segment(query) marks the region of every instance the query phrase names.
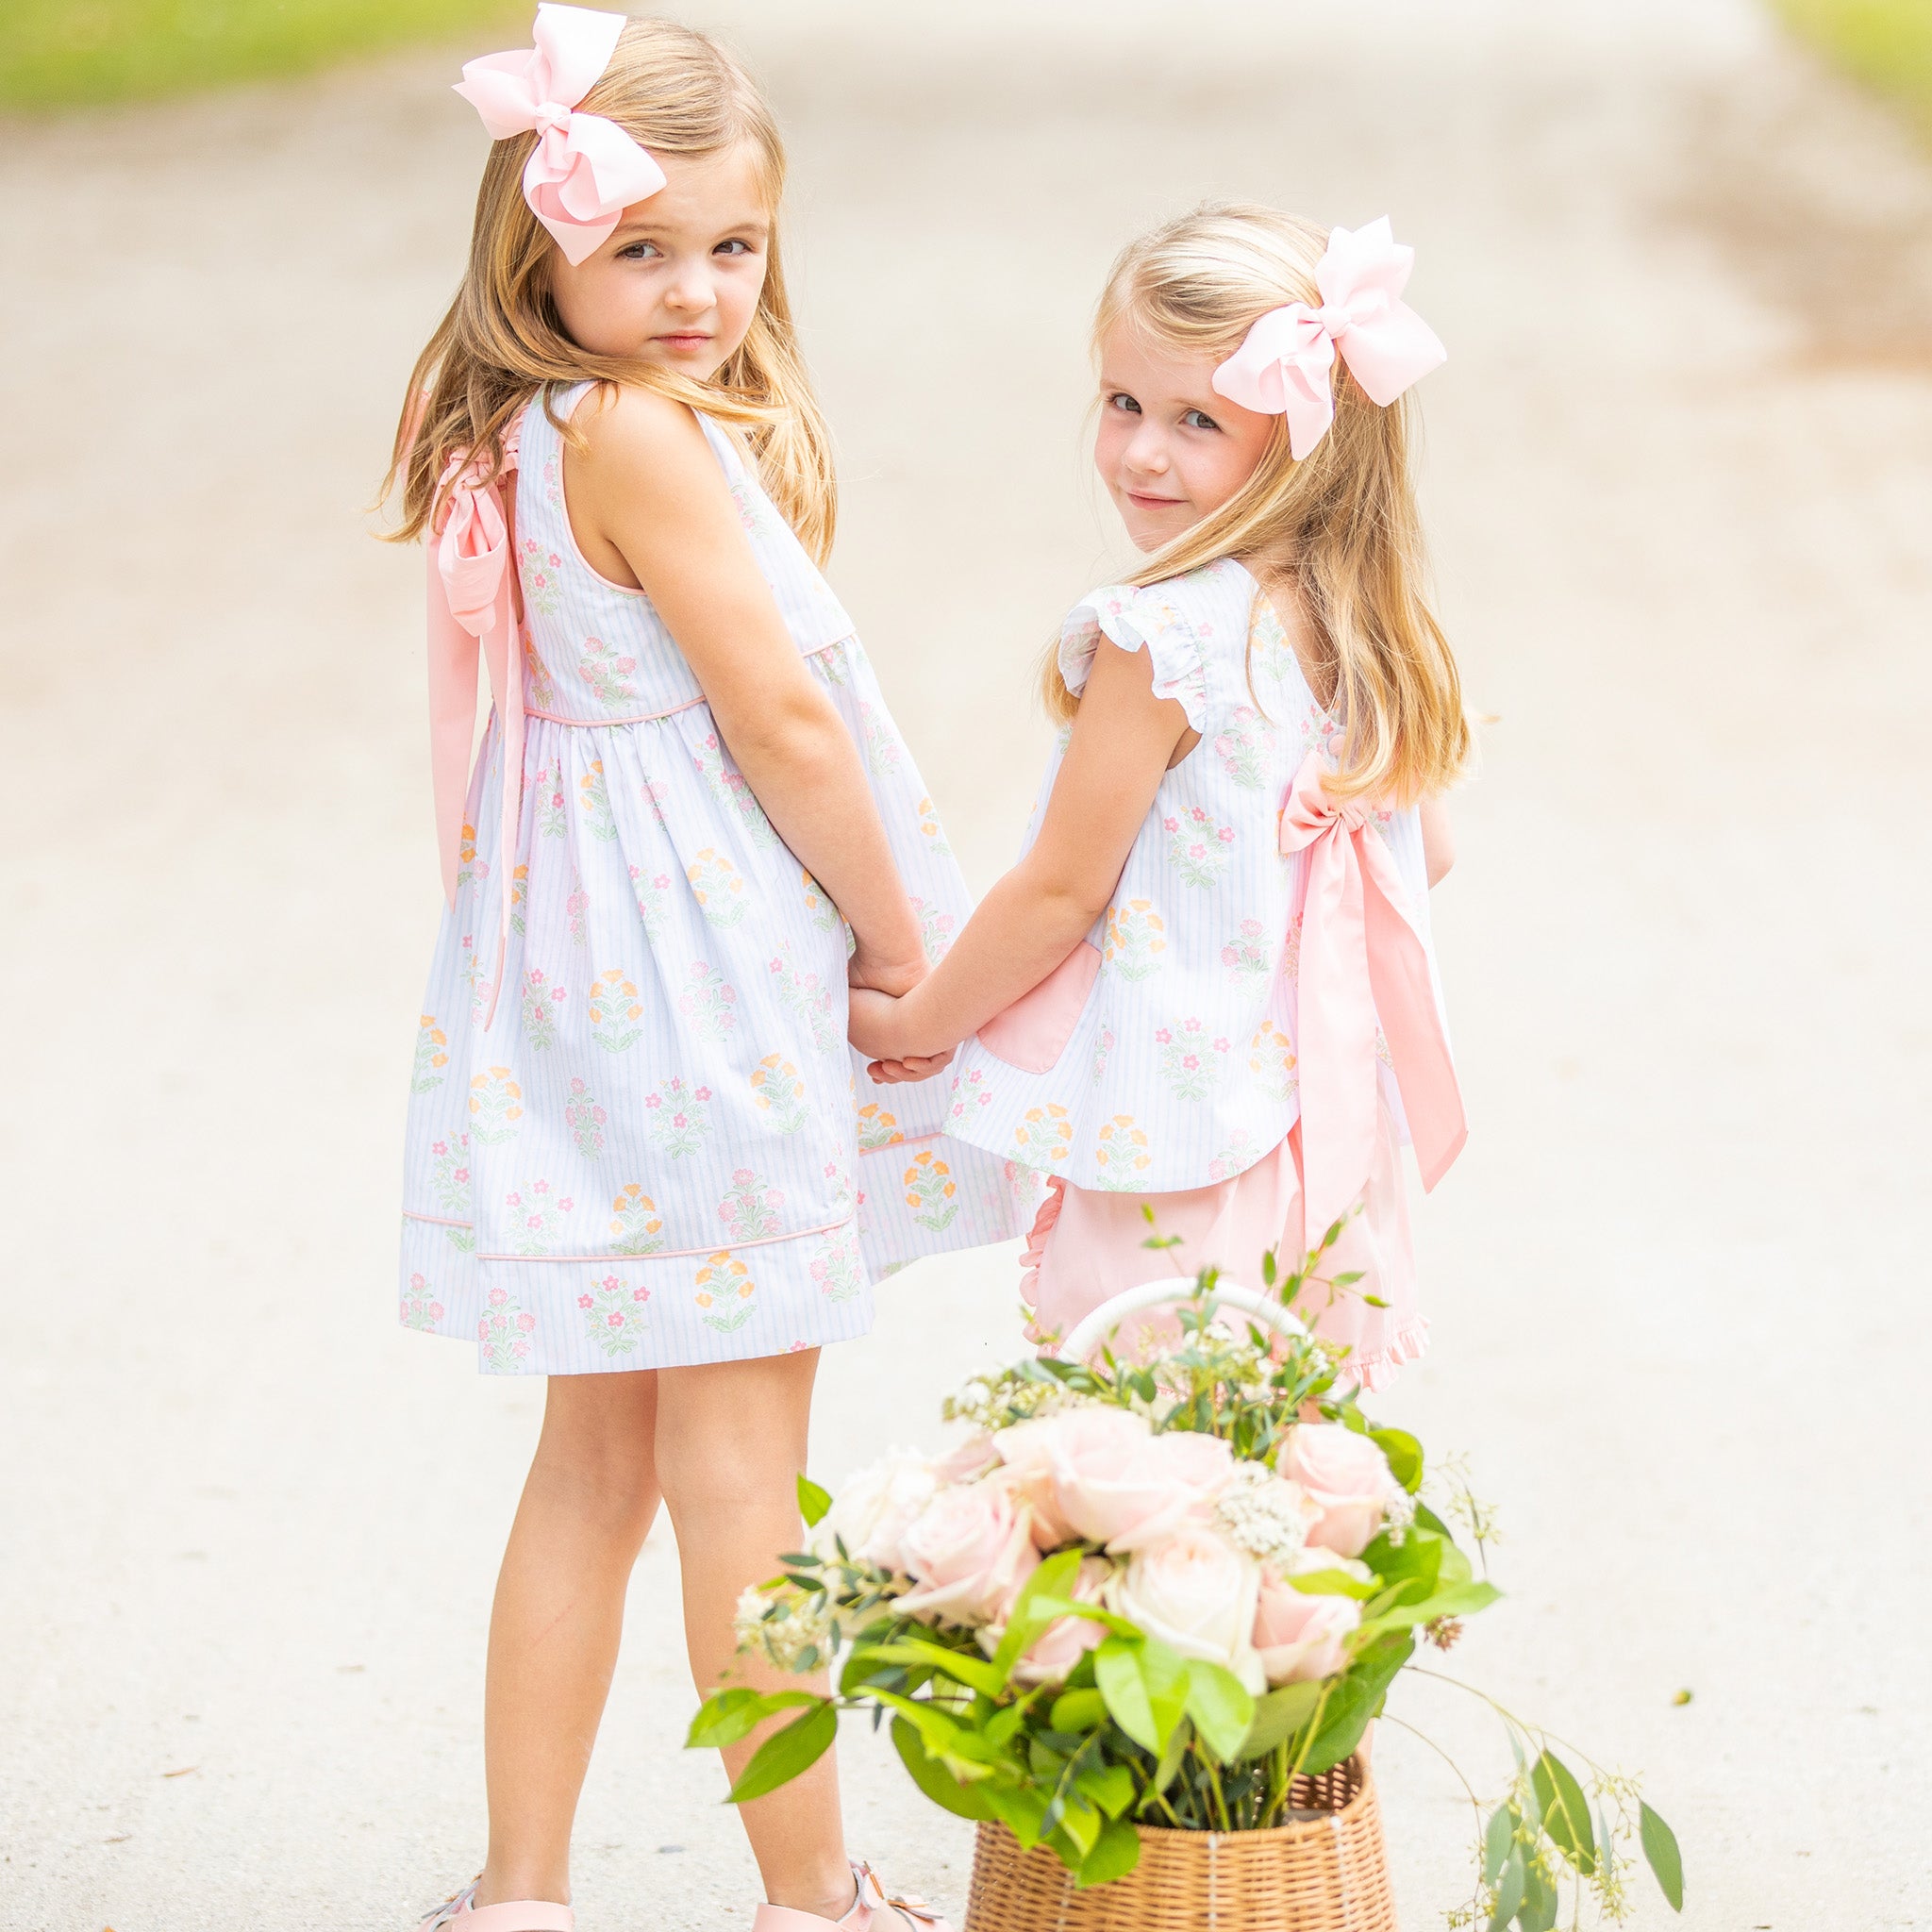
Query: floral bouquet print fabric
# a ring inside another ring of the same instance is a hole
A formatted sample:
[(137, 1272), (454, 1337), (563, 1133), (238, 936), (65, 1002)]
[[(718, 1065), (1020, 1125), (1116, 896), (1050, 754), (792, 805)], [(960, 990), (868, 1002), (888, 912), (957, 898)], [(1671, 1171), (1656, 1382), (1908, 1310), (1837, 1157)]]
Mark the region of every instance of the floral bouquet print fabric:
[[(456, 906), (442, 920), (411, 1067), (401, 1277), (405, 1324), (474, 1341), (486, 1372), (533, 1374), (649, 1368), (774, 1354), (861, 1335), (872, 1324), (872, 1281), (923, 1254), (1011, 1239), (1031, 1219), (1031, 1175), (1004, 1158), (943, 1141), (944, 1082), (874, 1095), (844, 1039), (846, 933), (833, 905), (781, 841), (731, 760), (691, 671), (646, 597), (604, 581), (576, 554), (563, 501), (559, 434), (538, 405), (524, 419), (515, 536), (525, 614), (526, 738), (517, 865), (500, 880), (491, 839), (465, 833)], [(902, 874), (935, 957), (971, 908), (940, 824), (844, 612), (724, 433), (706, 424), (747, 533), (793, 637), (860, 748)], [(470, 786), (468, 826), (494, 826), (504, 774), (493, 720)], [(512, 895), (503, 984), (488, 1028), (501, 891)], [(566, 421), (581, 390), (557, 400)]]
[[(1292, 644), (1250, 573), (1229, 558), (1151, 587), (1106, 587), (1081, 602), (1064, 623), (1059, 663), (1071, 690), (1080, 691), (1101, 643), (1150, 654), (1155, 692), (1179, 701), (1201, 742), (1165, 776), (1107, 909), (1089, 936), (1101, 968), (1056, 1061), (1042, 1073), (1008, 1064), (978, 1039), (956, 1058), (945, 1131), (955, 1140), (1091, 1189), (1146, 1193), (1185, 1191), (1232, 1178), (1281, 1143), (1300, 1113), (1295, 1051), (1298, 920), (1307, 860), (1279, 852), (1278, 817), (1296, 771), (1334, 728), (1304, 679)], [(1413, 808), (1377, 815), (1426, 945), (1426, 889), (1418, 813)], [(1035, 838), (1068, 735), (1062, 732), (1024, 842)], [(1383, 1094), (1400, 1129), (1400, 1096), (1385, 1064)]]

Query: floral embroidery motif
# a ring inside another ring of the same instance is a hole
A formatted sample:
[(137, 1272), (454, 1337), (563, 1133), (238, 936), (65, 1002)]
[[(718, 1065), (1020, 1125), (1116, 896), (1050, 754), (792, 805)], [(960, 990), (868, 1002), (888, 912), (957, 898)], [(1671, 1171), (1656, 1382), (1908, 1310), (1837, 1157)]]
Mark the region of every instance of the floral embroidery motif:
[(695, 1302), (705, 1324), (727, 1334), (744, 1325), (755, 1311), (756, 1284), (746, 1264), (724, 1250), (711, 1255), (694, 1275)]
[(677, 1006), (700, 1040), (723, 1041), (737, 1023), (733, 1008), (738, 997), (735, 989), (725, 982), (722, 974), (701, 960), (692, 962), (688, 970), (686, 989), (678, 995)]
[(861, 699), (858, 706), (862, 739), (869, 769), (875, 775), (886, 775), (897, 770), (902, 755), (902, 748), (889, 722), (885, 721), (873, 706)]
[(822, 1054), (834, 1054), (843, 1045), (843, 1036), (834, 1022), (832, 991), (822, 984), (816, 971), (799, 974), (791, 963), (790, 942), (783, 942), (781, 953), (769, 962), (769, 969), (774, 976), (779, 996), (786, 1008), (806, 1017), (810, 1027), (815, 1048)]
[(618, 1252), (634, 1255), (648, 1255), (663, 1248), (662, 1222), (655, 1203), (636, 1182), (625, 1186), (612, 1200), (613, 1217), (610, 1226), (613, 1244)]
[(605, 1142), (603, 1128), (607, 1120), (606, 1111), (596, 1101), (586, 1081), (579, 1076), (572, 1076), (564, 1111), (566, 1121), (579, 1152), (587, 1158), (594, 1158), (602, 1152)]
[(478, 1338), (486, 1367), (493, 1373), (510, 1373), (532, 1355), (531, 1338), (537, 1327), (536, 1316), (523, 1309), (505, 1289), (497, 1288), (490, 1291), (487, 1307), (478, 1324)]
[(957, 1121), (967, 1117), (967, 1103), (970, 1099), (977, 1108), (984, 1108), (991, 1104), (993, 1096), (982, 1069), (972, 1067), (961, 1074), (956, 1073), (951, 1089), (953, 1099), (949, 1117)]
[(545, 500), (553, 508), (562, 508), (561, 487), (558, 458), (553, 457), (543, 462), (541, 470), (543, 492)]
[(1258, 920), (1245, 919), (1241, 922), (1239, 936), (1223, 946), (1220, 955), (1221, 962), (1229, 979), (1240, 987), (1266, 977), (1272, 967), (1271, 951), (1262, 924)]
[(1057, 1104), (1027, 1108), (1014, 1132), (1022, 1156), (1029, 1166), (1051, 1171), (1066, 1158), (1072, 1145), (1072, 1124), (1066, 1108)]
[(448, 1060), (446, 1034), (438, 1025), (434, 1015), (421, 1015), (412, 1066), (410, 1091), (419, 1093), (429, 1091), (442, 1083)]
[(477, 858), (475, 828), (466, 822), (462, 826), (459, 837), (459, 861), (457, 879), (458, 891), (477, 886), (490, 874), (490, 865)]
[(579, 655), (579, 672), (598, 701), (608, 710), (636, 710), (641, 700), (631, 680), (638, 660), (596, 638), (586, 638)]
[(1274, 767), (1278, 733), (1275, 724), (1248, 706), (1235, 708), (1222, 732), (1215, 737), (1214, 750), (1229, 778), (1245, 789), (1260, 789)]
[(794, 1134), (806, 1124), (808, 1116), (805, 1102), (805, 1089), (793, 1064), (776, 1053), (765, 1056), (748, 1077), (753, 1096), (759, 1108), (769, 1113), (774, 1126), (782, 1134)]
[(1147, 978), (1158, 971), (1162, 962), (1158, 956), (1166, 950), (1165, 924), (1150, 900), (1139, 897), (1124, 904), (1108, 907), (1104, 955), (1107, 969), (1123, 980), (1137, 981)]
[(1297, 1059), (1289, 1037), (1270, 1021), (1263, 1020), (1254, 1038), (1250, 1049), (1249, 1067), (1263, 1093), (1280, 1103), (1295, 1098), (1298, 1091)]
[(402, 1300), (401, 1317), (404, 1326), (430, 1332), (444, 1316), (444, 1308), (421, 1273), (411, 1273), (408, 1289)]
[(590, 896), (583, 885), (581, 878), (574, 870), (571, 889), (566, 900), (566, 916), (570, 937), (575, 945), (586, 946), (588, 937), (587, 917), (591, 904)]
[(708, 1108), (711, 1095), (709, 1088), (702, 1085), (691, 1091), (682, 1077), (675, 1075), (645, 1096), (643, 1104), (647, 1128), (654, 1146), (674, 1159), (696, 1152), (710, 1128)]
[(729, 860), (712, 847), (702, 848), (686, 872), (705, 919), (716, 927), (728, 928), (740, 923), (749, 907), (743, 895), (743, 879)]
[(838, 924), (840, 916), (828, 897), (808, 871), (801, 871), (801, 877), (804, 887), (807, 910), (813, 925), (821, 930), (829, 932)]
[(531, 781), (536, 832), (541, 837), (563, 838), (567, 835), (566, 797), (563, 789), (560, 764), (554, 768), (546, 762), (539, 767)]
[(644, 1307), (650, 1297), (650, 1290), (644, 1286), (631, 1287), (621, 1275), (610, 1274), (595, 1279), (577, 1297), (578, 1309), (583, 1312), (589, 1336), (611, 1358), (635, 1353), (641, 1341), (646, 1325)]
[(573, 1209), (572, 1199), (558, 1194), (547, 1179), (538, 1179), (511, 1189), (504, 1197), (511, 1241), (517, 1255), (539, 1256), (548, 1253), (563, 1217)]
[(717, 733), (708, 733), (698, 751), (692, 754), (693, 762), (715, 796), (736, 812), (756, 846), (771, 846), (777, 842), (776, 835), (743, 775), (728, 765)]
[(929, 965), (937, 965), (951, 944), (956, 923), (953, 915), (928, 904), (922, 898), (915, 895), (909, 898), (909, 904), (920, 925), (924, 954)]
[(1091, 1084), (1096, 1087), (1103, 1081), (1115, 1043), (1115, 1036), (1111, 1028), (1103, 1024), (1095, 1042), (1091, 1074)]
[(920, 831), (929, 855), (949, 859), (953, 855), (937, 814), (934, 803), (930, 797), (923, 797), (917, 807)]
[(473, 1135), (484, 1144), (498, 1144), (508, 1141), (518, 1132), (523, 1115), (521, 1086), (512, 1078), (509, 1069), (498, 1066), (474, 1075), (469, 1101)]
[(1212, 886), (1226, 870), (1233, 855), (1235, 833), (1232, 826), (1219, 824), (1206, 808), (1197, 805), (1161, 821), (1167, 834), (1169, 858), (1186, 885), (1197, 887)]
[(730, 479), (729, 489), (742, 526), (748, 534), (757, 535), (762, 526), (762, 518), (759, 504), (746, 480), (741, 476)]
[(634, 983), (616, 968), (608, 969), (592, 982), (587, 1001), (587, 1015), (597, 1043), (610, 1053), (621, 1053), (629, 1049), (643, 1034), (644, 1009)]
[(894, 1115), (877, 1103), (870, 1103), (858, 1109), (858, 1148), (863, 1154), (903, 1143), (904, 1137)]
[(929, 1148), (918, 1153), (902, 1176), (906, 1202), (917, 1224), (938, 1232), (948, 1227), (958, 1212), (958, 1188), (948, 1164)]
[(430, 1149), (433, 1159), (430, 1184), (439, 1203), (450, 1217), (467, 1221), (472, 1213), (471, 1170), (469, 1164), (470, 1135), (458, 1132), (431, 1142)]
[(1290, 983), (1299, 984), (1299, 958), (1303, 924), (1303, 913), (1297, 912), (1291, 916), (1285, 940), (1281, 971)]
[(768, 1186), (763, 1177), (750, 1168), (735, 1169), (730, 1188), (718, 1204), (718, 1213), (734, 1243), (764, 1239), (778, 1233), (779, 1214), (785, 1197), (781, 1190)]
[(530, 704), (539, 710), (553, 710), (556, 705), (555, 688), (552, 676), (531, 636), (525, 631), (523, 640), (523, 651), (526, 673), (527, 698)]
[(1159, 1049), (1160, 1074), (1176, 1098), (1187, 1100), (1204, 1099), (1220, 1086), (1224, 1074), (1230, 1042), (1224, 1038), (1209, 1038), (1203, 1020), (1191, 1017), (1156, 1030), (1154, 1038)]
[(521, 937), (526, 936), (526, 918), (528, 885), (528, 868), (525, 863), (515, 867), (512, 876), (510, 924), (511, 930)]
[(587, 828), (592, 837), (600, 841), (612, 841), (618, 837), (609, 801), (602, 761), (594, 758), (578, 782), (580, 810)]
[(561, 608), (560, 558), (557, 553), (545, 551), (534, 539), (525, 539), (520, 564), (526, 608), (541, 615), (553, 615)]
[(1096, 1137), (1094, 1158), (1102, 1188), (1118, 1191), (1131, 1191), (1138, 1183), (1138, 1176), (1151, 1165), (1148, 1136), (1128, 1114), (1122, 1113), (1103, 1124)]
[(663, 872), (648, 874), (636, 865), (630, 865), (628, 870), (641, 921), (646, 936), (654, 939), (660, 936), (664, 926), (668, 893), (672, 883), (671, 875)]
[(1218, 1182), (1231, 1178), (1248, 1170), (1260, 1157), (1260, 1150), (1255, 1144), (1251, 1136), (1243, 1132), (1238, 1132), (1231, 1136), (1227, 1145), (1210, 1161), (1208, 1170), (1210, 1182)]
[(522, 1000), (522, 1018), (525, 1041), (535, 1050), (547, 1051), (556, 1045), (558, 1009), (566, 1000), (566, 990), (562, 985), (550, 983), (541, 969), (531, 969), (526, 973)]
[(810, 1276), (830, 1304), (838, 1304), (850, 1300), (862, 1291), (864, 1283), (856, 1233), (848, 1227), (833, 1231), (824, 1237), (809, 1265)]

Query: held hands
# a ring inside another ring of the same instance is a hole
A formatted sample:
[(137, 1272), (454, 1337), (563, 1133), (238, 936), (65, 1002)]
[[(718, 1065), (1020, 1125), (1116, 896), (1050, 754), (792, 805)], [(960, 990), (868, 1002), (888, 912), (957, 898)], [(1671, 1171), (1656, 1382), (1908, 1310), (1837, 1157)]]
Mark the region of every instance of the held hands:
[(872, 1061), (867, 1073), (875, 1084), (897, 1084), (922, 1081), (941, 1070), (953, 1058), (953, 1048), (933, 1056), (911, 1056), (902, 1052), (906, 1032), (901, 1000), (855, 982), (850, 992), (848, 1035), (853, 1045)]

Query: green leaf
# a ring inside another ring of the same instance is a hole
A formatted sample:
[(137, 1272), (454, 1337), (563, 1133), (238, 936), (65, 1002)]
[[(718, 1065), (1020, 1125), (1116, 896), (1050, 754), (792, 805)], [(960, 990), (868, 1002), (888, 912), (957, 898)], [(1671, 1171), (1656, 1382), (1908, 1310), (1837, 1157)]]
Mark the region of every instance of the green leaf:
[(738, 1742), (768, 1716), (783, 1708), (823, 1702), (817, 1694), (800, 1690), (765, 1692), (747, 1687), (735, 1687), (710, 1694), (694, 1716), (687, 1735), (686, 1748), (717, 1748)]
[(1108, 1716), (1105, 1696), (1096, 1689), (1081, 1689), (1062, 1693), (1052, 1706), (1049, 1720), (1050, 1727), (1057, 1732), (1082, 1733), (1097, 1727)]
[(1009, 1612), (1006, 1630), (990, 1666), (1004, 1687), (1020, 1657), (1028, 1650), (1058, 1612), (1041, 1615), (1035, 1607), (1040, 1598), (1062, 1599), (1077, 1572), (1083, 1553), (1076, 1548), (1050, 1557), (1037, 1566), (1022, 1589)]
[(995, 1816), (1012, 1831), (1023, 1849), (1031, 1849), (1042, 1838), (1041, 1824), (1046, 1808), (1046, 1795), (1032, 1787), (990, 1783), (982, 1788), (986, 1804)]
[(1586, 1876), (1595, 1874), (1597, 1863), (1595, 1839), (1588, 1804), (1575, 1777), (1565, 1764), (1546, 1749), (1538, 1757), (1531, 1770), (1532, 1786), (1541, 1811), (1542, 1829), (1557, 1849), (1578, 1873)]
[(1154, 1639), (1143, 1639), (1136, 1648), (1137, 1664), (1150, 1705), (1156, 1733), (1162, 1746), (1186, 1711), (1190, 1684), (1190, 1668), (1186, 1659)]
[(1524, 1897), (1517, 1913), (1518, 1932), (1553, 1932), (1559, 1905), (1558, 1891), (1538, 1863), (1531, 1859), (1524, 1862)]
[(1297, 1732), (1313, 1714), (1321, 1699), (1323, 1686), (1319, 1681), (1291, 1683), (1266, 1693), (1256, 1702), (1254, 1722), (1234, 1756), (1237, 1761), (1245, 1761), (1266, 1755)]
[(1094, 1807), (1072, 1792), (1062, 1791), (1048, 1806), (1041, 1826), (1042, 1837), (1058, 1831), (1066, 1837), (1079, 1856), (1071, 1862), (1071, 1869), (1076, 1869), (1095, 1845), (1107, 1822)]
[(1376, 1427), (1370, 1430), (1371, 1439), (1381, 1448), (1396, 1480), (1407, 1493), (1413, 1495), (1420, 1488), (1424, 1471), (1424, 1452), (1418, 1440), (1407, 1432), (1391, 1427)]
[(1415, 1507), (1415, 1522), (1422, 1526), (1453, 1541), (1453, 1532), (1448, 1524), (1425, 1503), (1418, 1501)]
[(1430, 1595), (1420, 1603), (1396, 1605), (1363, 1623), (1358, 1634), (1374, 1635), (1409, 1628), (1443, 1617), (1463, 1617), (1474, 1613), (1497, 1601), (1502, 1593), (1485, 1582), (1457, 1585)]
[(1313, 1595), (1339, 1595), (1365, 1600), (1378, 1593), (1382, 1586), (1374, 1578), (1364, 1582), (1338, 1567), (1323, 1567), (1291, 1575), (1286, 1579), (1291, 1588), (1302, 1593)]
[(1092, 1767), (1079, 1774), (1075, 1780), (1076, 1788), (1108, 1818), (1118, 1818), (1130, 1807), (1136, 1794), (1134, 1775), (1124, 1765), (1111, 1764)]
[(924, 1639), (908, 1636), (888, 1643), (865, 1646), (855, 1655), (886, 1663), (923, 1664), (990, 1698), (997, 1698), (1006, 1688), (1006, 1676), (982, 1657), (956, 1650)]
[(1108, 1823), (1078, 1869), (1075, 1880), (1076, 1888), (1085, 1889), (1113, 1881), (1132, 1872), (1138, 1863), (1141, 1849), (1138, 1830), (1124, 1819), (1114, 1819)]
[(1492, 1887), (1496, 1884), (1514, 1840), (1517, 1820), (1513, 1807), (1506, 1805), (1497, 1809), (1490, 1821), (1486, 1831), (1482, 1878), (1484, 1884)]
[(814, 1707), (765, 1739), (730, 1790), (729, 1802), (739, 1805), (770, 1793), (808, 1769), (832, 1745), (837, 1734), (838, 1711), (829, 1699), (820, 1700)]
[(1187, 1665), (1186, 1712), (1192, 1721), (1206, 1749), (1218, 1762), (1227, 1763), (1238, 1754), (1255, 1718), (1255, 1698), (1227, 1668), (1203, 1659), (1193, 1659)]
[(1349, 1669), (1331, 1688), (1319, 1729), (1300, 1768), (1312, 1774), (1333, 1768), (1352, 1755), (1367, 1726), (1380, 1707), (1390, 1684), (1413, 1652), (1415, 1640), (1411, 1631), (1398, 1631), (1380, 1636), (1358, 1654)]
[(1156, 1729), (1152, 1702), (1141, 1675), (1138, 1654), (1140, 1645), (1123, 1638), (1109, 1637), (1094, 1652), (1096, 1682), (1111, 1717), (1129, 1739), (1158, 1756), (1167, 1739)]
[(1495, 1901), (1488, 1932), (1503, 1932), (1521, 1906), (1524, 1897), (1524, 1869), (1520, 1846), (1512, 1846), (1497, 1883)]
[(1446, 1549), (1450, 1548), (1437, 1534), (1412, 1527), (1398, 1544), (1385, 1532), (1368, 1545), (1360, 1558), (1387, 1584), (1397, 1586), (1400, 1593), (1391, 1601), (1420, 1600), (1434, 1592)]
[(945, 1766), (926, 1752), (915, 1728), (902, 1716), (894, 1715), (891, 1735), (916, 1787), (935, 1804), (956, 1815), (981, 1823), (996, 1815), (989, 1804), (982, 1785), (959, 1782)]
[[(1096, 1604), (1041, 1594), (1031, 1599), (1031, 1613), (1041, 1620), (1041, 1625), (1067, 1616), (1076, 1617), (1100, 1624), (1115, 1633), (1130, 1639), (1139, 1639), (1142, 1634), (1140, 1626), (1131, 1621)], [(1061, 1553), (1078, 1557), (1078, 1551)]]
[(800, 1473), (796, 1480), (797, 1502), (804, 1523), (808, 1527), (815, 1527), (824, 1518), (831, 1507), (833, 1499), (828, 1491)]
[(1149, 1790), (1153, 1796), (1164, 1792), (1176, 1775), (1191, 1739), (1191, 1726), (1184, 1722), (1175, 1726), (1160, 1755)]
[(1681, 1912), (1684, 1893), (1681, 1856), (1675, 1836), (1665, 1821), (1646, 1804), (1640, 1802), (1640, 1840), (1645, 1858), (1664, 1896), (1674, 1911)]

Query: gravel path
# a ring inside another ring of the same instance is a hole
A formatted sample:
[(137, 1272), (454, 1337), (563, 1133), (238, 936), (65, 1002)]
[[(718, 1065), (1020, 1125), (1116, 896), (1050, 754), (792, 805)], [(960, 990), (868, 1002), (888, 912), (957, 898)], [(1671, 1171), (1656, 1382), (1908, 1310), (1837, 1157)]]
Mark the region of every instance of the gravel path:
[[(796, 149), (795, 253), (809, 341), (843, 449), (847, 513), (836, 570), (977, 883), (1016, 840), (1044, 737), (1021, 697), (1037, 641), (1108, 558), (1077, 451), (1086, 310), (1117, 242), (1204, 192), (1253, 193), (1349, 222), (1388, 211), (1422, 253), (1414, 298), (1455, 352), (1427, 388), (1429, 485), (1448, 617), (1491, 728), (1438, 917), (1475, 1136), (1421, 1221), (1439, 1343), (1387, 1407), (1441, 1447), (1461, 1446), (1508, 1532), (1496, 1567), (1511, 1600), (1476, 1624), (1450, 1665), (1648, 1781), (1686, 1843), (1693, 1927), (1850, 1932), (1932, 1925), (1924, 1831), (1932, 1697), (1919, 1624), (1932, 1583), (1919, 1389), (1926, 1239), (1926, 532), (1932, 513), (1932, 175), (1877, 113), (1783, 49), (1743, 0), (1216, 6), (1176, 51), (1152, 4), (983, 5), (941, 25), (870, 0), (708, 7), (771, 79)], [(8, 1932), (391, 1931), (475, 1866), (483, 1607), (541, 1396), (392, 1326), (390, 1276), (405, 1067), (437, 900), (423, 754), (418, 565), (363, 532), (397, 385), (453, 281), (481, 144), (438, 55), (302, 85), (0, 132), (0, 405), (17, 458), (0, 491), (7, 602), (3, 1141), (7, 1285), (0, 1307), (0, 1925)], [(630, 1641), (583, 1813), (579, 1890), (584, 1932), (748, 1924), (752, 1873), (710, 1762), (674, 1748), (690, 1706), (662, 1530), (638, 1570)], [(925, 1439), (963, 1366), (1015, 1348), (1010, 1256), (991, 1253), (899, 1277), (874, 1337), (827, 1362), (817, 1473), (833, 1479), (885, 1441)], [(1391, 1725), (1381, 1756), (1407, 1924), (1426, 1927), (1461, 1898), (1470, 1821), (1441, 1761)], [(868, 1739), (846, 1745), (854, 1846), (957, 1909), (971, 1849)], [(1419, 1683), (1396, 1706), (1493, 1786), (1501, 1740), (1454, 1691)]]

